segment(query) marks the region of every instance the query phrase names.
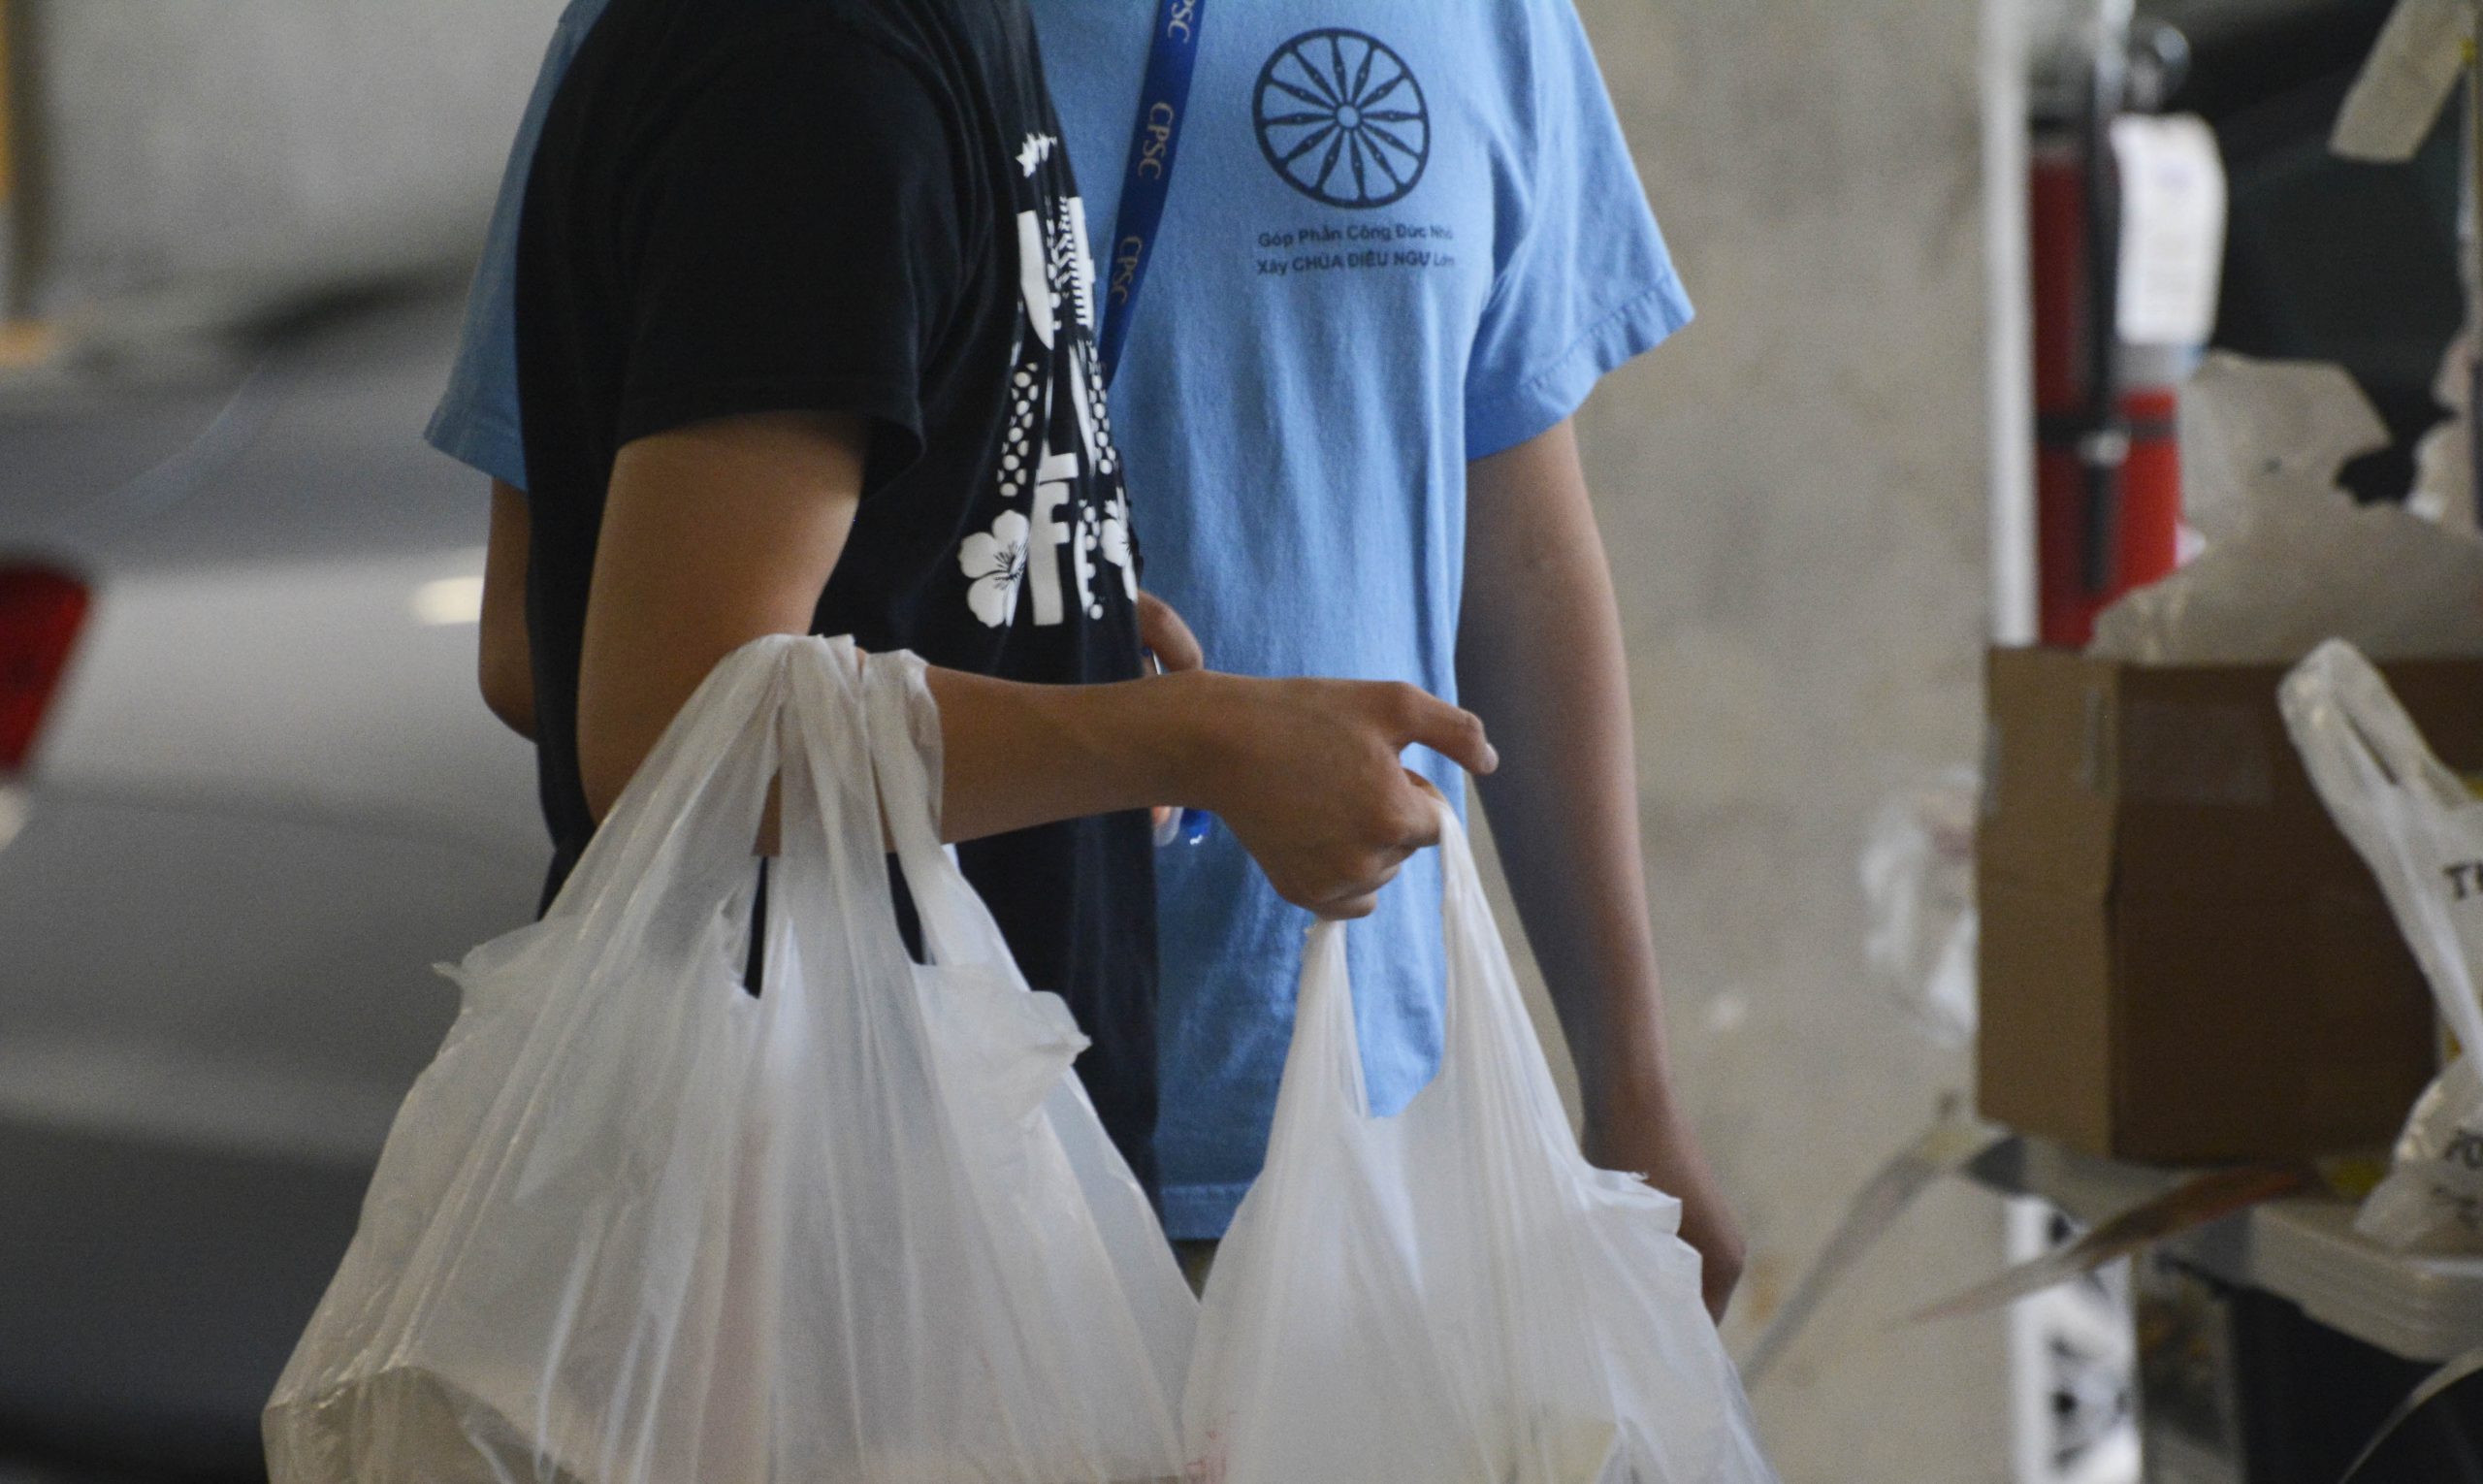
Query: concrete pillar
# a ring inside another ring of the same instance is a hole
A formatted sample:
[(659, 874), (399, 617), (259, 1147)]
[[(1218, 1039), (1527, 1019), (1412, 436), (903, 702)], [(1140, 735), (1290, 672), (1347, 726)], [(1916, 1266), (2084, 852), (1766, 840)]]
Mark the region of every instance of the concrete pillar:
[[(1982, 30), (1978, 0), (1579, 0), (1637, 158), (1701, 316), (1680, 339), (1607, 381), (1580, 424), (1631, 644), (1655, 914), (1688, 1099), (1754, 1238), (1750, 1274), (1727, 1339), (1745, 1347), (1863, 1178), (1932, 1118), (1941, 1093), (1970, 1089), (1970, 1057), (1930, 1045), (1866, 978), (1856, 859), (1871, 813), (1890, 790), (1981, 754), (1980, 655), (1989, 632), (1991, 428), (1984, 129), (1978, 85)], [(2007, 1469), (2005, 1346), (1997, 1319), (1894, 1331), (1891, 1320), (2001, 1261), (2001, 1211), (1989, 1197), (1954, 1189), (1927, 1200), (1825, 1311), (1755, 1400), (1788, 1484), (2000, 1479)]]

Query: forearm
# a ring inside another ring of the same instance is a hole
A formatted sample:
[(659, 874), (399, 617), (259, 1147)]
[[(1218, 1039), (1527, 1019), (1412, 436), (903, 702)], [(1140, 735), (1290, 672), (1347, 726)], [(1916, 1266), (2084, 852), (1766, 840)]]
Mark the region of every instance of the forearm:
[(1722, 1316), (1742, 1270), (1745, 1247), (1736, 1220), (1677, 1103), (1671, 1081), (1640, 850), (1632, 717), (1622, 633), (1610, 574), (1570, 430), (1565, 423), (1524, 445), (1471, 465), (1465, 623), (1460, 631), (1459, 672), (1467, 702), (1503, 741), (1507, 764), (1481, 786), (1506, 876), (1577, 1066), (1586, 1116), (1584, 1153), (1602, 1167), (1638, 1174), (1683, 1202), (1682, 1236), (1700, 1253), (1702, 1293), (1711, 1313)]
[[(1499, 764), (1478, 719), (1408, 686), (1309, 679), (1274, 680), (1196, 670), (1095, 687), (1028, 685), (934, 667), (926, 678), (939, 711), (943, 758), (942, 836), (953, 842), (1076, 818), (1167, 804), (1212, 809), (1262, 867), (1279, 897), (1328, 918), (1357, 918), (1374, 910), (1377, 892), (1414, 851), (1438, 841), (1436, 798), (1402, 763), (1402, 749), (1416, 742), (1481, 775)], [(759, 849), (772, 853), (776, 836), (772, 810)]]
[(1633, 727), (1621, 627), (1603, 548), (1565, 437), (1550, 458), (1519, 458), (1514, 468), (1493, 471), (1480, 465), (1458, 661), (1463, 699), (1491, 728), (1506, 762), (1481, 789), (1511, 891), (1575, 1060), (1590, 1121), (1619, 1120), (1660, 1110), (1670, 1100), (1661, 995), (1648, 916), (1638, 820)]
[(1202, 730), (1195, 725), (1212, 688), (1226, 677), (1192, 675), (1077, 687), (1029, 685), (936, 667), (926, 677), (940, 712), (943, 750), (942, 836), (949, 841), (966, 840), (1080, 817), (1166, 804), (1195, 803), (1212, 790)]
[[(1480, 773), (1497, 762), (1475, 717), (1404, 685), (1251, 678), (1197, 671), (1104, 686), (1031, 686), (940, 669), (929, 677), (944, 737), (943, 833), (952, 841), (1157, 804), (1197, 805), (1219, 813), (1285, 899), (1334, 918), (1365, 915), (1408, 854), (1437, 840), (1437, 812), (1400, 763), (1403, 748), (1419, 742)], [(770, 413), (720, 419), (640, 438), (622, 448), (606, 500), (584, 626), (577, 714), (579, 774), (590, 811), (603, 819), (682, 706), (724, 656), (765, 634), (808, 632), (821, 592), (840, 563), (860, 494), (869, 429), (850, 414)], [(1187, 631), (1161, 617), (1150, 627), (1157, 641)], [(758, 848), (770, 851), (777, 834), (772, 808)]]

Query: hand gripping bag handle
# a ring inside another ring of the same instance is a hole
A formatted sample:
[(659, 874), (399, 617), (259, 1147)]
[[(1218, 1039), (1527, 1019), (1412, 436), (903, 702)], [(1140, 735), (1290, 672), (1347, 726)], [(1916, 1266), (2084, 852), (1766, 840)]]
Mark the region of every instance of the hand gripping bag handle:
[[(1698, 1298), (1695, 1256), (1678, 1238), (1679, 1201), (1628, 1176), (1596, 1171), (1580, 1152), (1491, 910), (1464, 825), (1445, 803), (1439, 807), (1446, 1022), (1439, 1073), (1401, 1114), (1378, 1120), (1368, 1113), (1344, 958), (1345, 925), (1322, 921), (1308, 933), (1295, 1034), (1278, 1095), (1267, 1165), (1220, 1266), (1187, 1407), (1194, 1445), (1213, 1456), (1221, 1424), (1232, 1476), (1261, 1483), (1302, 1473), (1297, 1428), (1269, 1409), (1303, 1394), (1284, 1380), (1301, 1342), (1270, 1325), (1327, 1323), (1305, 1304), (1301, 1274), (1283, 1258), (1287, 1242), (1372, 1243), (1351, 1266), (1358, 1341), (1402, 1325), (1397, 1366), (1423, 1371), (1421, 1384), (1373, 1403), (1374, 1420), (1407, 1449), (1401, 1471), (1366, 1469), (1360, 1477), (1490, 1477), (1566, 1481), (1620, 1476), (1691, 1480), (1766, 1480), (1738, 1386)], [(1332, 1230), (1337, 1204), (1367, 1188), (1372, 1199), (1352, 1219), (1377, 1223), (1358, 1235)], [(1346, 1448), (1368, 1441), (1350, 1421), (1327, 1420)], [(1361, 1151), (1340, 1169), (1337, 1149)]]
[(2280, 708), (2308, 773), (2336, 822), (2379, 878), (2412, 948), (2425, 968), (2440, 1010), (2468, 1050), (2483, 1047), (2483, 1004), (2437, 879), (2442, 853), (2453, 850), (2462, 864), (2483, 842), (2483, 828), (2471, 842), (2450, 842), (2443, 827), (2449, 816), (2473, 817), (2483, 809), (2459, 777), (2436, 758), (2376, 669), (2351, 645), (2332, 639), (2291, 671), (2280, 688)]
[[(1523, 1062), (1522, 1050), (1542, 1057), (1523, 1003), (1511, 984), (1505, 1004), (1491, 977), (1458, 972), (1459, 959), (1481, 948), (1503, 952), (1463, 825), (1452, 806), (1436, 804), (1441, 832), (1438, 847), (1443, 888), (1441, 908), (1450, 964), (1443, 1009), (1444, 1052), (1435, 1080), (1466, 1080), (1506, 1062)], [(1370, 1117), (1369, 1099), (1347, 973), (1344, 966), (1347, 921), (1322, 919), (1306, 934), (1296, 1031), (1279, 1088), (1280, 1105), (1288, 1088), (1302, 1086), (1305, 1096), (1338, 1100), (1355, 1116)], [(1546, 1073), (1542, 1080), (1557, 1108), (1558, 1098)]]
[[(1540, 1042), (1516, 982), (1467, 833), (1453, 806), (1438, 802), (1442, 908), (1447, 955), (1443, 1053), (1435, 1084), (1496, 1083), (1530, 1126), (1546, 1131), (1550, 1151), (1566, 1167), (1590, 1171), (1575, 1144)], [(1295, 1087), (1300, 1099), (1338, 1100), (1356, 1117), (1370, 1117), (1368, 1094), (1344, 961), (1346, 922), (1322, 919), (1308, 931), (1295, 1035), (1279, 1087), (1277, 1129), (1306, 1120), (1285, 1118), (1284, 1105)]]

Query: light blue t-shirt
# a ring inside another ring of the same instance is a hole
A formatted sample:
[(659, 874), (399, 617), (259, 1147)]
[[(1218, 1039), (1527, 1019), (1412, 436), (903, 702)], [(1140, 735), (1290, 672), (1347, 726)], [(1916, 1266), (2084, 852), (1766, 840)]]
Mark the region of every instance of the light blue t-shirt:
[[(1210, 0), (1167, 211), (1112, 397), (1151, 589), (1185, 615), (1217, 669), (1409, 681), (1453, 697), (1466, 523), (1466, 464), (1549, 431), (1574, 411), (1603, 373), (1686, 324), (1691, 315), (1570, 0)], [(1161, 853), (1160, 1161), (1167, 1226), (1175, 1238), (1219, 1237), (1260, 1166), (1290, 1029), (1306, 914), (1281, 902), (1227, 831)], [(1153, 0), (1031, 0), (1096, 253), (1107, 260), (1156, 7)], [(1443, 961), (1435, 861), (1418, 855), (1348, 938), (1368, 1082), (1375, 1110), (1394, 1112), (1430, 1079), (1440, 1049)], [(523, 487), (514, 375), (513, 237), (534, 133), (562, 70), (605, 0), (572, 0), (515, 150), (469, 311), (465, 351), (429, 436), (443, 452)], [(1452, 768), (1422, 752), (1414, 763), (1462, 798)]]

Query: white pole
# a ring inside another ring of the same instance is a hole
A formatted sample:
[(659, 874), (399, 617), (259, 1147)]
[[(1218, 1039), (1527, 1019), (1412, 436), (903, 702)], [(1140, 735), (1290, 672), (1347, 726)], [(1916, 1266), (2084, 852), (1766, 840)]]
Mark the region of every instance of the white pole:
[(1983, 0), (1981, 48), (1986, 302), (1988, 502), (1990, 638), (1999, 645), (2034, 643), (2039, 624), (2031, 284), (2028, 240), (2029, 56), (2025, 0)]

